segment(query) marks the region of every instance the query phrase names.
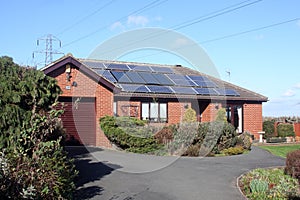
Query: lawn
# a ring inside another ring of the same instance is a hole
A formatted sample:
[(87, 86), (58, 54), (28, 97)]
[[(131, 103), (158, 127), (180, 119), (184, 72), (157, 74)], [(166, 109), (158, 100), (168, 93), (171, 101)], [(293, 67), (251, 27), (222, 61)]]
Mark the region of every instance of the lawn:
[(293, 145), (280, 145), (264, 146), (258, 146), (261, 148), (267, 150), (273, 154), (277, 156), (284, 157), (282, 158), (286, 158), (287, 153), (291, 152), (292, 151), (300, 149), (300, 144), (297, 144)]

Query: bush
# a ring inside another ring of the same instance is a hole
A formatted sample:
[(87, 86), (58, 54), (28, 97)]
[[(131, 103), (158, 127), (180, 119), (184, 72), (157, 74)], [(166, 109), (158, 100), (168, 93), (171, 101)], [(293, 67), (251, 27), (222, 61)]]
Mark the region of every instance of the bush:
[(298, 179), (298, 180), (300, 184), (300, 150), (295, 150), (297, 151), (289, 152), (287, 155), (286, 162), (285, 173), (293, 177), (294, 178)]
[(183, 118), (183, 122), (195, 122), (197, 121), (196, 112), (194, 109), (190, 108), (188, 108), (185, 112)]
[(205, 155), (209, 154), (211, 151), (214, 155), (219, 153), (223, 150), (228, 148), (233, 147), (237, 144), (237, 134), (234, 127), (229, 123), (225, 123), (218, 121), (214, 121), (216, 122), (208, 122), (199, 124), (198, 135), (196, 139), (197, 141), (201, 146), (200, 151), (200, 155), (204, 156)]
[(300, 195), (299, 192), (297, 180), (287, 175), (285, 175), (283, 169), (256, 169), (241, 177), (239, 181), (239, 185), (241, 189), (248, 199), (253, 200), (262, 199), (260, 200), (271, 199), (285, 200), (292, 199), (299, 199)]
[(228, 156), (242, 154), (244, 152), (244, 148), (241, 146), (237, 146), (235, 147), (231, 147), (227, 149), (222, 150), (221, 153), (225, 154), (226, 155), (230, 155)]
[(295, 135), (294, 128), (292, 124), (279, 124), (277, 127), (278, 136), (281, 137), (287, 137), (291, 136), (294, 137)]
[(155, 133), (154, 137), (158, 142), (160, 144), (164, 144), (164, 145), (168, 144), (172, 142), (174, 137), (175, 127), (173, 126), (166, 126), (168, 127), (163, 127), (163, 129), (162, 129), (156, 133)]
[(190, 145), (187, 149), (183, 155), (184, 156), (194, 157), (198, 157), (199, 156), (200, 146), (199, 144), (194, 144), (196, 145)]
[(176, 131), (174, 131), (174, 138), (172, 142), (169, 146), (169, 153), (173, 155), (183, 155), (189, 146), (193, 144), (194, 141), (197, 136), (197, 133), (199, 124), (198, 122), (195, 122), (191, 123), (182, 123), (176, 126)]
[(247, 133), (245, 132), (238, 136), (237, 143), (236, 145), (238, 146), (242, 146), (245, 150), (250, 150), (251, 148), (252, 142), (251, 144), (251, 139), (249, 133)]
[(12, 59), (7, 57), (0, 57), (0, 144), (1, 154), (0, 162), (1, 166), (0, 173), (0, 199), (71, 199), (75, 186), (73, 181), (76, 174), (73, 162), (67, 158), (66, 153), (61, 146), (61, 140), (64, 134), (59, 117), (62, 112), (54, 109), (58, 97), (61, 91), (57, 84), (55, 79), (44, 75), (44, 73), (30, 68), (21, 67), (14, 63)]
[(222, 108), (218, 110), (216, 118), (216, 121), (225, 122), (227, 122), (226, 109), (224, 108)]
[[(100, 119), (100, 124), (102, 129), (104, 133), (110, 141), (122, 149), (125, 150), (132, 152), (139, 153), (150, 153), (155, 151), (161, 148), (161, 147), (153, 136), (145, 137), (144, 136), (150, 134), (141, 133), (143, 134), (135, 134), (129, 133), (125, 131), (124, 127), (119, 127), (118, 124), (122, 124), (122, 126), (125, 126), (128, 121), (129, 126), (136, 125), (140, 126), (142, 123), (138, 119), (126, 117), (126, 123), (124, 122), (124, 118), (121, 118), (120, 122), (118, 118), (110, 116), (106, 116)], [(144, 128), (143, 126), (140, 127)]]
[(264, 121), (263, 124), (263, 130), (265, 133), (263, 136), (264, 139), (267, 139), (273, 137), (275, 132), (275, 126), (274, 122), (275, 124), (274, 120), (267, 120), (269, 121)]

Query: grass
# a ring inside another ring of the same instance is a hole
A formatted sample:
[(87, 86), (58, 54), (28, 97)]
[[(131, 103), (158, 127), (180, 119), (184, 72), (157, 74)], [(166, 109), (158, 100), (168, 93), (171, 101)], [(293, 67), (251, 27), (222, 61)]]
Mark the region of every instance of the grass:
[(291, 152), (292, 151), (300, 149), (300, 144), (295, 144), (293, 145), (280, 145), (264, 146), (258, 146), (263, 149), (264, 149), (277, 156), (279, 156), (285, 158), (286, 158), (287, 153)]

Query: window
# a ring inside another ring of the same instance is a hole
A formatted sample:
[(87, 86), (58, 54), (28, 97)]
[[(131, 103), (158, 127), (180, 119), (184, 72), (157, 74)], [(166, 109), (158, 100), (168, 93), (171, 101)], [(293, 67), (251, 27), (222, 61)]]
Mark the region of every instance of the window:
[(164, 103), (153, 102), (149, 103), (142, 103), (142, 117), (141, 115), (142, 120), (148, 120), (152, 122), (167, 122), (167, 103)]

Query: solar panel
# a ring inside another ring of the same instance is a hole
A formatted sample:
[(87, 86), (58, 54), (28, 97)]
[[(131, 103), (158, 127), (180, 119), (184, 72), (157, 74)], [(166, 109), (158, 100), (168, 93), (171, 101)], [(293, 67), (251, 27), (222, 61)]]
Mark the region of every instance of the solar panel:
[(240, 96), (240, 95), (236, 90), (232, 89), (226, 89), (228, 88), (224, 89), (216, 89), (216, 91), (220, 94), (218, 95), (225, 96)]
[(105, 69), (106, 68), (104, 64), (99, 62), (89, 61), (83, 61), (82, 63), (87, 66), (94, 69)]
[(125, 72), (115, 71), (111, 71), (111, 72), (117, 81), (117, 82), (124, 83), (132, 83), (132, 82), (128, 77)]
[(218, 94), (215, 89), (209, 88), (194, 88), (194, 90), (198, 93), (196, 94), (203, 95), (207, 95), (214, 96), (218, 95)]
[(111, 71), (99, 69), (94, 69), (94, 71), (95, 71), (100, 75), (104, 77), (108, 80), (114, 83), (118, 82), (116, 80), (110, 72)]
[(134, 71), (141, 71), (152, 72), (152, 70), (149, 66), (139, 65), (127, 65)]
[(116, 70), (121, 70), (128, 71), (130, 70), (128, 66), (125, 64), (121, 64), (109, 63), (105, 63), (105, 64), (107, 68), (107, 69)]
[(138, 73), (144, 80), (147, 84), (158, 84), (156, 85), (160, 84), (158, 80), (154, 78), (155, 77), (151, 74), (153, 73), (145, 72), (138, 72)]
[(159, 86), (151, 85), (147, 85), (148, 88), (151, 92), (156, 93), (173, 93), (173, 92), (170, 88), (169, 86)]
[(161, 67), (155, 66), (151, 66), (151, 67), (154, 72), (163, 73), (174, 73), (172, 69), (167, 67)]
[(218, 86), (212, 81), (208, 78), (204, 76), (191, 75), (187, 75), (186, 77), (193, 81), (195, 83), (196, 83), (197, 86), (204, 87), (209, 87), (214, 88)]
[(120, 85), (122, 89), (122, 91), (126, 92), (141, 93), (148, 93), (149, 91), (144, 85), (140, 85), (126, 84), (120, 84)]
[(190, 94), (194, 95), (198, 93), (191, 87), (181, 87), (171, 86), (171, 88), (175, 93), (180, 94)]
[(174, 85), (174, 83), (164, 74), (152, 73), (152, 76), (157, 80), (158, 80), (159, 83), (163, 85)]
[(146, 84), (144, 83), (146, 83), (138, 73), (136, 72), (128, 71), (130, 72), (126, 72), (126, 75), (131, 79), (132, 83)]
[(167, 76), (176, 84), (174, 85), (181, 86), (197, 86), (194, 82), (190, 80), (186, 77), (184, 75), (176, 74), (167, 74)]
[(214, 82), (210, 81), (205, 82), (203, 81), (194, 80), (194, 84), (195, 83), (198, 85), (196, 86), (211, 88), (215, 88), (216, 86), (216, 84)]

